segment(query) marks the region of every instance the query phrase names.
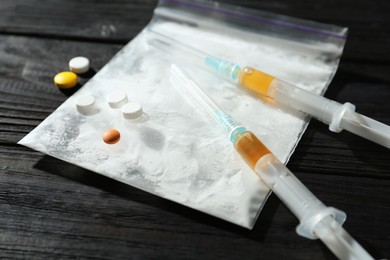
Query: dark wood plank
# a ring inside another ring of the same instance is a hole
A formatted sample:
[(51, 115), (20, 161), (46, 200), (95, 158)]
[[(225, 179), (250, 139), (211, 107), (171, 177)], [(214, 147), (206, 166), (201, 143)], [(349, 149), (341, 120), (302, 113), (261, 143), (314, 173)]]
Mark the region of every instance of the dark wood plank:
[(155, 0), (141, 1), (112, 0), (96, 1), (90, 0), (84, 1), (72, 0), (66, 1), (54, 0), (44, 3), (32, 1), (18, 1), (6, 0), (1, 3), (0, 8), (2, 15), (0, 19), (0, 31), (4, 33), (17, 34), (56, 36), (83, 39), (108, 39), (111, 41), (121, 41), (123, 44), (136, 35), (148, 22), (152, 15), (152, 11), (157, 3)]
[[(78, 55), (91, 56), (95, 70), (99, 70), (124, 44), (143, 28), (150, 18), (156, 1), (134, 1), (114, 0), (97, 2), (89, 0), (51, 1), (41, 2), (22, 0), (5, 0), (0, 5), (0, 79), (0, 258), (27, 259), (76, 259), (200, 259), (335, 259), (322, 243), (301, 238), (294, 231), (298, 221), (274, 195), (270, 197), (254, 229), (249, 231), (101, 176), (20, 146), (15, 143), (35, 127), (71, 94), (59, 91), (52, 83), (53, 74), (66, 68), (69, 58)], [(346, 211), (349, 217), (344, 227), (376, 258), (389, 257), (390, 207), (390, 173), (389, 150), (348, 133), (335, 134), (328, 131), (326, 126), (313, 120), (287, 166), (325, 203)], [(349, 101), (356, 104), (360, 112), (390, 125), (389, 110), (390, 81), (389, 74), (389, 26), (388, 10), (390, 3), (383, 1), (320, 1), (316, 2), (277, 0), (273, 1), (239, 1), (242, 5), (351, 27), (351, 33), (339, 70), (326, 95), (340, 102)], [(224, 2), (239, 3), (230, 0)]]
[[(97, 1), (89, 0), (84, 1), (72, 0), (65, 1), (53, 0), (43, 4), (28, 0), (3, 0), (0, 6), (0, 33), (31, 35), (38, 35), (76, 39), (125, 43), (137, 34), (148, 22), (152, 16), (152, 11), (157, 4), (157, 0), (141, 1)], [(350, 28), (349, 39), (343, 58), (364, 61), (386, 62), (390, 61), (390, 31), (389, 2), (385, 0), (365, 1), (357, 1), (347, 0), (341, 1), (335, 0), (312, 3), (305, 1), (291, 1), (287, 0), (269, 1), (250, 1), (224, 0), (220, 2), (233, 4), (238, 3), (243, 6), (321, 22), (335, 24)]]
[[(10, 166), (1, 169), (0, 198), (2, 235), (0, 239), (0, 257), (20, 256), (24, 258), (39, 257), (72, 257), (114, 259), (127, 259), (130, 255), (135, 258), (144, 258), (149, 256), (153, 258), (196, 259), (200, 257), (208, 259), (217, 259), (221, 257), (232, 259), (240, 257), (247, 259), (257, 259), (258, 255), (263, 255), (265, 259), (279, 258), (306, 259), (332, 259), (331, 255), (319, 241), (312, 241), (298, 237), (293, 230), (298, 220), (274, 197), (269, 201), (253, 231), (248, 231), (187, 208), (164, 200), (104, 177), (52, 158), (43, 156), (39, 162), (33, 158), (28, 160), (10, 156), (6, 158), (2, 155), (1, 160)], [(386, 238), (390, 223), (382, 220), (390, 217), (388, 200), (390, 180), (377, 181), (370, 178), (355, 179), (351, 176), (327, 176), (313, 173), (309, 175), (297, 172), (298, 176), (326, 203), (345, 209), (351, 213), (346, 226), (364, 246), (370, 248), (377, 257), (384, 257), (383, 253), (387, 246)], [(371, 192), (374, 185), (377, 192)], [(366, 210), (361, 210), (363, 204)], [(371, 216), (374, 211), (377, 215)]]

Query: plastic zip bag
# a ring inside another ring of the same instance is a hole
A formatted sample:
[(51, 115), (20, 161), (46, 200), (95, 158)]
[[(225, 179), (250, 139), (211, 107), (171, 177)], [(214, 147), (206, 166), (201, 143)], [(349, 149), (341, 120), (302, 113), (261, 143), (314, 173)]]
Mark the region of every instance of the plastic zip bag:
[[(165, 0), (160, 1), (150, 24), (85, 85), (29, 134), (18, 143), (23, 145), (144, 190), (247, 228), (252, 228), (269, 193), (268, 189), (241, 160), (218, 126), (203, 116), (172, 87), (168, 79), (171, 62), (158, 50), (149, 45), (150, 36), (147, 31), (151, 30), (167, 35), (179, 41), (217, 56), (242, 64), (250, 65), (284, 80), (316, 93), (323, 93), (335, 73), (345, 41), (346, 29), (213, 2)], [(301, 114), (270, 106), (258, 99), (202, 70), (192, 67), (190, 68), (204, 88), (223, 109), (253, 132), (286, 164), (307, 125), (307, 119)], [(106, 99), (109, 94), (118, 90), (126, 92), (129, 100), (143, 104), (144, 115), (138, 120), (123, 119), (120, 109), (114, 109), (109, 106)], [(89, 115), (78, 113), (74, 101), (82, 95), (94, 96), (96, 113)], [(121, 139), (117, 144), (108, 145), (100, 139), (104, 131), (112, 127), (120, 131)]]

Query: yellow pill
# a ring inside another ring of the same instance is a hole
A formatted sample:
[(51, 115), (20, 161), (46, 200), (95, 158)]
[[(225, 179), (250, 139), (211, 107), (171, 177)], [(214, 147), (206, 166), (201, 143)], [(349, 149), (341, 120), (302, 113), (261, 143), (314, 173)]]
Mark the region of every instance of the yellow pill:
[(54, 78), (54, 81), (55, 85), (62, 89), (69, 89), (75, 87), (77, 84), (78, 78), (76, 74), (75, 73), (66, 71), (67, 72), (62, 72), (57, 74)]

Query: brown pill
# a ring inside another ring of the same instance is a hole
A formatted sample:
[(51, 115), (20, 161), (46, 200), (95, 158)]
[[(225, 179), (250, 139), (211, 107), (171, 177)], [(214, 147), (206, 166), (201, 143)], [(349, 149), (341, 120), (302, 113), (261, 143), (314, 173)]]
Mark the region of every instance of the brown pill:
[(120, 139), (120, 132), (115, 129), (107, 129), (102, 136), (104, 142), (108, 144), (113, 144), (117, 143)]

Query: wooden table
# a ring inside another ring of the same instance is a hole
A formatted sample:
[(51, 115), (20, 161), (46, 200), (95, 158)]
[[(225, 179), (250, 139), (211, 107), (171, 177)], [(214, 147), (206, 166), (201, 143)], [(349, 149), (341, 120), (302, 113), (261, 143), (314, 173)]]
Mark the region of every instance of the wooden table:
[[(64, 93), (52, 85), (52, 78), (57, 72), (65, 69), (70, 58), (80, 54), (93, 59), (93, 69), (98, 70), (146, 25), (151, 17), (157, 1), (125, 0), (84, 1), (72, 0), (63, 1), (1, 0), (0, 5), (0, 247), (0, 258), (41, 259), (67, 258), (78, 259), (314, 259), (334, 259), (332, 253), (320, 242), (301, 238), (294, 232), (298, 221), (275, 196), (271, 195), (252, 232), (82, 169), (15, 144), (66, 100), (69, 93)], [(389, 150), (346, 132), (335, 134), (328, 131), (327, 126), (313, 120), (287, 166), (325, 203), (346, 211), (349, 216), (345, 228), (376, 258), (390, 257), (390, 155)], [(230, 0), (244, 6), (350, 27), (350, 34), (339, 69), (325, 96), (341, 102), (349, 101), (357, 105), (360, 112), (390, 125), (390, 2), (383, 0), (368, 1), (336, 0), (303, 1), (277, 0), (268, 1)]]

